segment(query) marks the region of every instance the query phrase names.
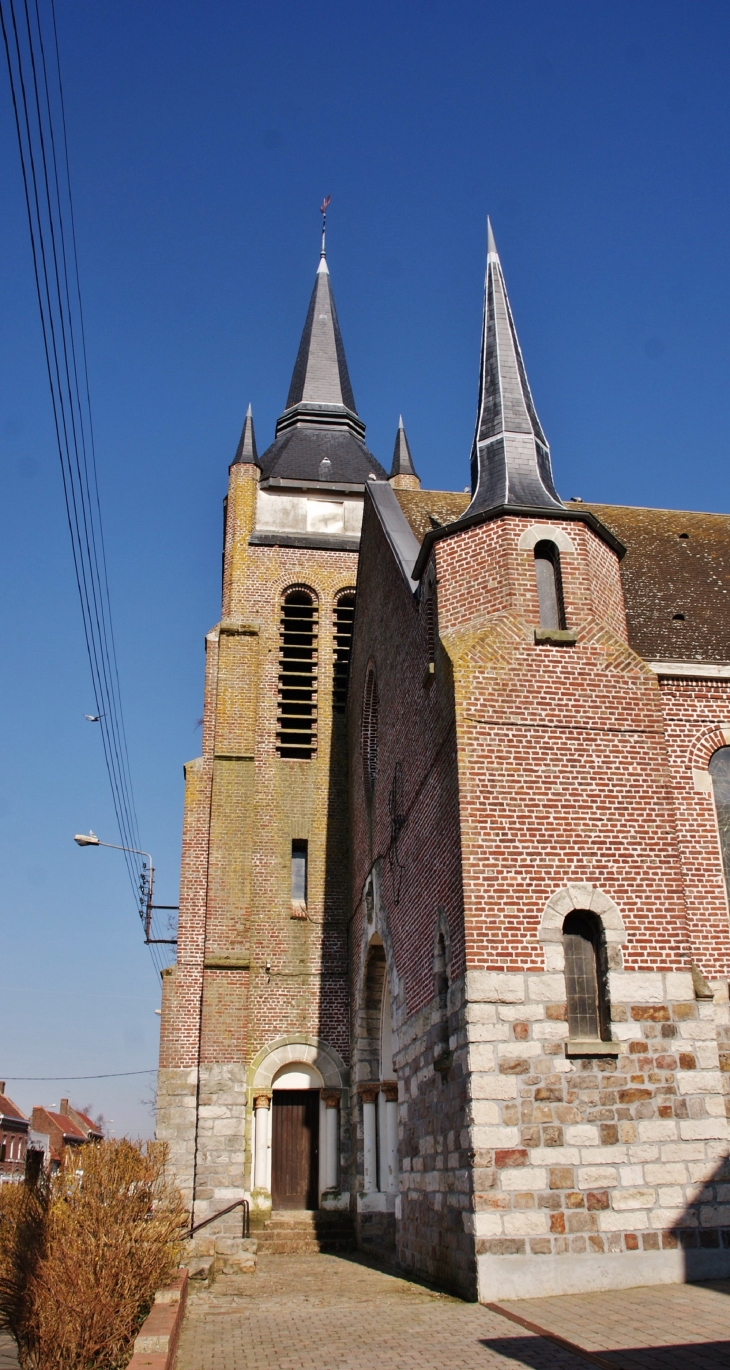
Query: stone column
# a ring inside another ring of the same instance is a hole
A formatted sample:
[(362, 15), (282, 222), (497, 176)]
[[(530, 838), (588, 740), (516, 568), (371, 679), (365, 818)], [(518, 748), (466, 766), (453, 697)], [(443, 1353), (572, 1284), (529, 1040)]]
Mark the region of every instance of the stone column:
[(364, 1193), (377, 1192), (378, 1187), (377, 1182), (376, 1100), (380, 1090), (380, 1083), (368, 1083), (357, 1086), (362, 1100), (363, 1116), (364, 1175)]
[(267, 1182), (268, 1150), (268, 1135), (269, 1113), (271, 1098), (270, 1094), (256, 1094), (254, 1098), (255, 1121), (254, 1189), (263, 1190), (268, 1188)]
[(386, 1139), (384, 1161), (384, 1183), (381, 1187), (391, 1194), (399, 1192), (398, 1171), (398, 1090), (397, 1081), (384, 1081), (380, 1086), (385, 1099), (385, 1135)]
[(325, 1169), (324, 1173), (325, 1183), (324, 1187), (326, 1191), (338, 1189), (339, 1177), (339, 1115), (341, 1090), (323, 1090), (321, 1094), (326, 1109), (325, 1118)]

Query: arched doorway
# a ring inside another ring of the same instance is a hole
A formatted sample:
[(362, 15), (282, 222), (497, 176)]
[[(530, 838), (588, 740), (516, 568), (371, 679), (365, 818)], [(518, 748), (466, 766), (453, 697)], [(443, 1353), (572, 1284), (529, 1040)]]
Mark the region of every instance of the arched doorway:
[(281, 1067), (272, 1083), (271, 1192), (273, 1209), (316, 1209), (319, 1205), (319, 1143), (320, 1091), (324, 1082), (316, 1068), (303, 1062), (294, 1062)]

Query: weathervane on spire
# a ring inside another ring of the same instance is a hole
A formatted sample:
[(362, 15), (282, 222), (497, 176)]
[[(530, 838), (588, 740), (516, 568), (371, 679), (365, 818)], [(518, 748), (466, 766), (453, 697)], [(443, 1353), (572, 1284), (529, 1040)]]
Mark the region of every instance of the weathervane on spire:
[(326, 216), (327, 210), (331, 201), (331, 196), (327, 195), (324, 199), (320, 207), (320, 212), (322, 215), (322, 234), (321, 257), (326, 258), (325, 240), (326, 222)]

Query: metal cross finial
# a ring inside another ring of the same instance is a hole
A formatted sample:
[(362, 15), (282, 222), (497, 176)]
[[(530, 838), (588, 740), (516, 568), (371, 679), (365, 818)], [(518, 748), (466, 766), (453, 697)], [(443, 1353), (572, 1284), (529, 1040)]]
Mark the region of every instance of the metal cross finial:
[(328, 194), (324, 199), (320, 207), (320, 212), (322, 215), (322, 234), (321, 255), (322, 259), (326, 257), (325, 237), (326, 227), (326, 215), (328, 207), (331, 201), (331, 198)]

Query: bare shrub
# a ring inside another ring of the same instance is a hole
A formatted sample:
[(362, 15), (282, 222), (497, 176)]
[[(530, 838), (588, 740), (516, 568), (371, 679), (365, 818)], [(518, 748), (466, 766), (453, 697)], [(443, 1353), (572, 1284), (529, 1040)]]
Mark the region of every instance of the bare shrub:
[(62, 1167), (53, 1178), (42, 1177), (37, 1187), (7, 1185), (0, 1188), (0, 1322), (16, 1336), (23, 1370), (114, 1370), (126, 1364), (134, 1337), (158, 1290), (179, 1264), (185, 1215), (179, 1196), (165, 1178), (165, 1148), (159, 1144), (138, 1144), (125, 1140), (109, 1140), (65, 1153)]

